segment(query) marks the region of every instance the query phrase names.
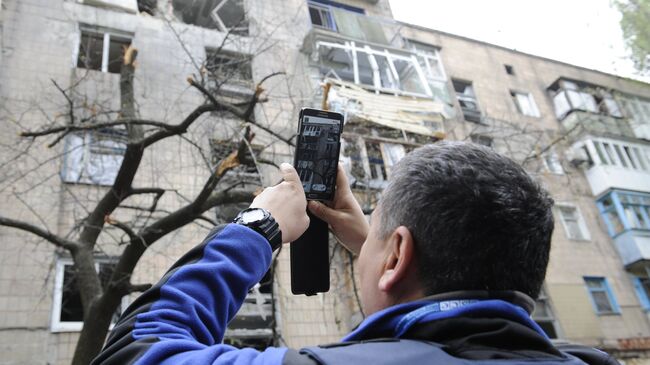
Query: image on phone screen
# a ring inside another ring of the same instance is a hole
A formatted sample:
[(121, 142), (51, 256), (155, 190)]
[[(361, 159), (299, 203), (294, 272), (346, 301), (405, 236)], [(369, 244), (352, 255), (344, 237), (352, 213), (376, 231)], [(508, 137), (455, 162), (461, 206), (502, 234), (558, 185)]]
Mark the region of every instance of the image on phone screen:
[(322, 117), (309, 115), (303, 115), (302, 121), (300, 125), (299, 138), (296, 151), (296, 168), (301, 180), (307, 199), (331, 200), (333, 197), (337, 168), (341, 127), (341, 121), (337, 119), (330, 119)]

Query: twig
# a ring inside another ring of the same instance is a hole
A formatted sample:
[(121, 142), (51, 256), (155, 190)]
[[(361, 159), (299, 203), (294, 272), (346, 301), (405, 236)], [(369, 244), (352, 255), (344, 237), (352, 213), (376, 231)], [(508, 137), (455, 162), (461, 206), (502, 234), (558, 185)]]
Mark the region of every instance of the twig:
[(8, 218), (4, 217), (0, 217), (0, 225), (4, 226), (11, 227), (32, 233), (50, 242), (56, 246), (63, 248), (73, 253), (77, 251), (79, 244), (73, 241), (68, 240), (58, 236), (47, 230), (41, 228), (29, 223)]

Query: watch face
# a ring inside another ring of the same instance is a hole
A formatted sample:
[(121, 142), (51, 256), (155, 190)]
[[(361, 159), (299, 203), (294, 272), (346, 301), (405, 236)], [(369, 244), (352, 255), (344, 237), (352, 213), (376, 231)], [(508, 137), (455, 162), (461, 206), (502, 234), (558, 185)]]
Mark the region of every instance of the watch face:
[(244, 212), (243, 212), (241, 217), (243, 222), (245, 223), (249, 223), (263, 220), (265, 216), (264, 211), (260, 209), (256, 209)]

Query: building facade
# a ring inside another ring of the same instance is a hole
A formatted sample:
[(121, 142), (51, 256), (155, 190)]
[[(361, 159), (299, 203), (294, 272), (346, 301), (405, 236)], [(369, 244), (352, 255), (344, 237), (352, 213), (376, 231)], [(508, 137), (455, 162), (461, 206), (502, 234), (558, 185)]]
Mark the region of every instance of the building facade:
[[(519, 162), (550, 191), (555, 201), (556, 226), (546, 282), (533, 316), (550, 337), (603, 348), (628, 363), (650, 362), (650, 281), (647, 268), (650, 257), (650, 85), (393, 20), (388, 0), (91, 0), (3, 0), (0, 4), (0, 120), (7, 133), (0, 134), (0, 215), (33, 223), (61, 236), (73, 238), (89, 211), (115, 179), (127, 142), (124, 129), (112, 128), (29, 139), (16, 137), (19, 133), (75, 123), (104, 123), (120, 119), (120, 73), (123, 50), (131, 43), (138, 51), (134, 83), (136, 111), (140, 118), (175, 125), (205, 101), (205, 95), (187, 84), (188, 77), (232, 103), (249, 99), (265, 76), (282, 73), (264, 81), (262, 99), (248, 123), (223, 110), (206, 113), (180, 138), (169, 138), (148, 148), (134, 184), (140, 187), (155, 186), (166, 190), (161, 196), (130, 199), (107, 220), (130, 223), (137, 230), (177, 209), (201, 190), (210, 171), (237, 146), (247, 125), (256, 135), (249, 147), (255, 158), (227, 174), (218, 188), (252, 190), (277, 182), (277, 163), (292, 160), (293, 148), (278, 138), (293, 139), (299, 108), (307, 106), (340, 111), (346, 116), (341, 157), (354, 192), (366, 212), (373, 210), (394, 164), (412, 148), (441, 140), (465, 140), (487, 145)], [(70, 255), (27, 232), (0, 226), (0, 346), (5, 364), (70, 363), (83, 318)], [(256, 286), (228, 330), (225, 341), (241, 346), (285, 345), (295, 347), (336, 341), (362, 320), (352, 255), (333, 240), (330, 249), (331, 292), (311, 297), (295, 296), (290, 292), (289, 246), (280, 252), (267, 276)], [(154, 283), (179, 256), (201, 241), (213, 224), (228, 221), (246, 202), (211, 209), (202, 221), (184, 226), (147, 248), (134, 273), (134, 283)], [(115, 225), (106, 225), (95, 248), (96, 266), (101, 278), (108, 277), (124, 247), (124, 234)], [(121, 308), (125, 308), (136, 294), (124, 297)], [(134, 206), (155, 206), (145, 213)]]

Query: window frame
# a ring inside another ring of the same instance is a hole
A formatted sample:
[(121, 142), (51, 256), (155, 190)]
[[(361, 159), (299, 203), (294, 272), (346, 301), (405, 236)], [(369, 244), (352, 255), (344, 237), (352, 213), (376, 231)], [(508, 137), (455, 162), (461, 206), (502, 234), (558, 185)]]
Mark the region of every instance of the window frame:
[[(76, 37), (72, 61), (73, 62), (72, 67), (90, 71), (96, 71), (106, 73), (120, 74), (118, 73), (109, 72), (108, 68), (110, 63), (109, 56), (111, 36), (118, 38), (127, 39), (131, 44), (134, 38), (134, 34), (124, 31), (100, 27), (84, 24), (78, 24), (77, 28), (78, 32), (78, 37)], [(102, 35), (102, 63), (99, 70), (92, 69), (83, 67), (79, 67), (79, 60), (82, 44), (81, 40), (85, 32), (87, 34)]]
[[(514, 104), (520, 114), (526, 116), (536, 118), (540, 118), (541, 114), (532, 94), (533, 93), (514, 90), (510, 90), (510, 94)], [(520, 103), (518, 96), (521, 96), (526, 98), (528, 102), (531, 109), (531, 114), (526, 113)]]
[[(433, 97), (433, 92), (430, 87), (424, 72), (421, 67), (416, 55), (408, 51), (401, 53), (397, 53), (386, 48), (382, 50), (377, 49), (368, 45), (357, 45), (357, 42), (351, 41), (345, 41), (341, 43), (334, 41), (318, 40), (315, 47), (319, 61), (322, 56), (320, 49), (323, 47), (342, 50), (350, 55), (351, 61), (349, 65), (353, 73), (353, 80), (348, 80), (362, 87), (371, 89), (377, 92), (427, 98)], [(400, 61), (408, 63), (412, 67), (416, 74), (420, 86), (424, 93), (408, 91), (402, 90), (402, 84), (399, 75), (395, 66), (395, 61)], [(399, 88), (389, 87), (384, 87), (381, 83), (381, 70), (377, 67), (378, 63), (375, 57), (385, 57), (388, 67), (385, 71), (389, 72), (393, 80), (399, 84)], [(360, 55), (365, 55), (371, 65), (373, 84), (361, 83), (360, 75), (359, 60)], [(328, 73), (333, 70), (336, 77), (341, 79), (334, 69), (329, 69)], [(321, 68), (321, 74), (325, 73)]]
[[(78, 332), (82, 330), (83, 325), (83, 321), (61, 321), (61, 314), (63, 295), (63, 286), (65, 271), (65, 266), (72, 266), (73, 262), (72, 258), (66, 257), (58, 257), (55, 268), (55, 274), (51, 317), (50, 320), (50, 332), (54, 333), (71, 332)], [(98, 273), (101, 264), (112, 263), (116, 263), (116, 259), (103, 258), (95, 260), (95, 269)], [(121, 298), (121, 313), (125, 310), (129, 304), (128, 295)], [(111, 323), (110, 328), (111, 330), (115, 323)]]
[[(122, 130), (114, 128), (107, 128), (106, 131), (96, 130), (83, 131), (79, 133), (70, 133), (65, 139), (63, 161), (59, 174), (62, 182), (70, 184), (81, 184), (103, 186), (112, 186), (121, 166), (127, 146), (127, 142), (116, 139), (111, 140), (117, 144), (122, 144), (124, 147), (108, 147), (115, 151), (109, 155), (118, 156), (119, 162), (116, 166), (115, 176), (106, 182), (94, 180), (89, 176), (84, 178), (83, 172), (86, 171), (88, 164), (91, 159), (93, 154), (100, 155), (92, 150), (93, 144), (98, 142), (93, 140), (93, 134), (104, 133), (109, 134), (108, 131), (117, 135), (121, 134), (123, 138), (127, 138), (126, 134), (126, 130)], [(80, 168), (82, 172), (77, 180), (68, 179), (70, 164), (73, 160), (72, 154), (77, 148), (81, 148), (81, 160), (78, 162), (82, 164)], [(81, 138), (82, 142), (79, 146), (71, 147), (71, 138)]]
[[(596, 276), (583, 276), (583, 280), (589, 296), (592, 306), (594, 310), (597, 315), (620, 315), (621, 313), (619, 305), (612, 289), (607, 278), (608, 277)], [(595, 292), (604, 292), (612, 309), (611, 311), (602, 311), (598, 309), (596, 302), (592, 293)], [(588, 280), (598, 280), (602, 284), (602, 288), (597, 289), (589, 287)]]
[[(551, 148), (546, 152), (542, 154), (542, 161), (544, 165), (546, 170), (550, 173), (556, 175), (565, 175), (566, 172), (559, 154), (555, 149), (556, 148)], [(551, 161), (548, 161), (550, 157)]]
[[(566, 238), (570, 240), (577, 241), (591, 241), (591, 236), (585, 221), (582, 213), (580, 209), (577, 205), (570, 203), (556, 203), (557, 212), (562, 223), (565, 233)], [(575, 210), (577, 217), (576, 222), (577, 220), (578, 227), (581, 233), (582, 237), (576, 238), (571, 236), (571, 234), (565, 219), (564, 213), (562, 212), (562, 208), (570, 208)]]
[[(630, 274), (637, 297), (641, 305), (642, 310), (645, 312), (650, 312), (650, 293), (644, 286), (642, 280), (650, 282), (650, 277), (646, 276), (647, 277), (641, 277), (637, 275)], [(646, 272), (648, 272), (649, 267), (646, 267)]]
[[(605, 223), (610, 237), (615, 238), (624, 233), (630, 231), (650, 231), (650, 194), (620, 190), (612, 190), (598, 200), (597, 203), (601, 217)], [(615, 213), (623, 227), (620, 232), (616, 232), (615, 226), (607, 214)], [(633, 212), (640, 212), (642, 221), (639, 221), (636, 215), (632, 217), (640, 226), (633, 225), (627, 213), (626, 208), (632, 208)], [(607, 199), (611, 199), (613, 207), (605, 207), (604, 202)], [(629, 201), (633, 201), (636, 199), (637, 203)], [(634, 208), (639, 208), (638, 211)]]
[[(311, 26), (335, 32), (338, 32), (337, 24), (332, 13), (331, 6), (330, 6), (312, 1), (307, 1), (308, 11), (310, 12), (309, 17)], [(313, 24), (311, 17), (311, 10), (313, 9), (317, 10), (323, 22), (323, 13), (326, 12), (326, 16), (327, 20), (331, 26), (330, 27), (323, 25)]]
[[(454, 93), (455, 99), (462, 113), (463, 117), (465, 121), (477, 123), (482, 124), (483, 114), (480, 103), (478, 102), (478, 98), (476, 94), (476, 90), (473, 82), (468, 80), (456, 78), (451, 77), (452, 87)], [(456, 85), (457, 83), (465, 85), (465, 88), (469, 87), (471, 91), (471, 95), (466, 93), (465, 92), (461, 93), (456, 90)], [(462, 101), (473, 103), (476, 105), (476, 108), (467, 108), (462, 106)]]

